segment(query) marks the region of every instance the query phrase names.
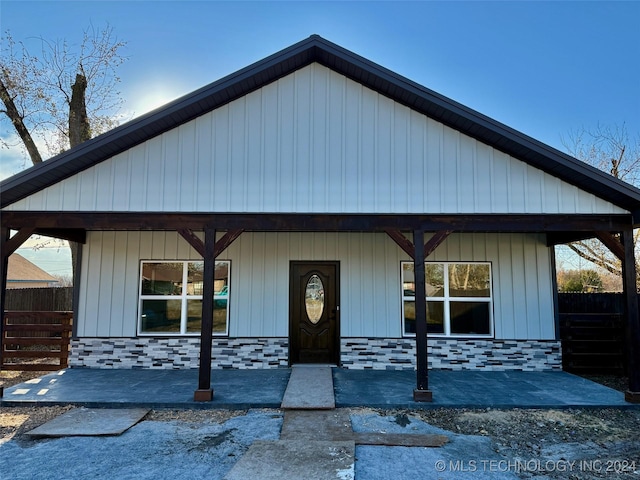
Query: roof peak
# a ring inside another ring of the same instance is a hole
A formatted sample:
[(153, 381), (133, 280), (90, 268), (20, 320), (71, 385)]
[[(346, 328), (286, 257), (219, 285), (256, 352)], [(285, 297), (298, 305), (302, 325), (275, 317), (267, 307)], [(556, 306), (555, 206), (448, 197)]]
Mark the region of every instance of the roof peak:
[(38, 165), (0, 182), (2, 193), (0, 209), (139, 144), (254, 91), (312, 63), (316, 62), (391, 99), (497, 149), (613, 203), (640, 215), (640, 190), (505, 125), (383, 67), (316, 34), (312, 34), (307, 38), (284, 49), (122, 125)]

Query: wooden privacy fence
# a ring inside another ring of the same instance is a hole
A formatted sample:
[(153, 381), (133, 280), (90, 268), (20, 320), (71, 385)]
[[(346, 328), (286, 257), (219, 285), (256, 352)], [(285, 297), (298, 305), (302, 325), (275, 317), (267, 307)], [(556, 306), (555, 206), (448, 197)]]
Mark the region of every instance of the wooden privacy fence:
[(562, 342), (562, 349), (563, 367), (565, 371), (582, 374), (609, 374), (624, 375), (627, 366), (626, 353), (626, 334), (624, 313), (624, 295), (616, 293), (598, 293), (594, 294), (572, 293), (559, 293), (559, 306), (560, 335)]
[[(41, 371), (54, 371), (67, 367), (73, 312), (60, 312), (43, 311), (33, 312), (8, 311), (3, 315), (2, 356), (2, 362), (1, 369), (6, 370)], [(48, 360), (48, 362), (41, 362), (41, 360)]]
[(30, 288), (6, 289), (5, 306), (5, 310), (10, 311), (71, 311), (73, 308), (72, 304), (73, 300), (73, 287), (50, 287), (46, 288)]

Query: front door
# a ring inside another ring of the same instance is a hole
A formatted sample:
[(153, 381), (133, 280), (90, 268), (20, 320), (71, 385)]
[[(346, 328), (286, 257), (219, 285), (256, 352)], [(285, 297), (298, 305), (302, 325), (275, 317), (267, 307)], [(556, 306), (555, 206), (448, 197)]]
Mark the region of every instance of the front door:
[(339, 360), (339, 313), (338, 284), (339, 262), (304, 262), (292, 261), (290, 265), (290, 338), (289, 355), (291, 364), (311, 363), (338, 364)]

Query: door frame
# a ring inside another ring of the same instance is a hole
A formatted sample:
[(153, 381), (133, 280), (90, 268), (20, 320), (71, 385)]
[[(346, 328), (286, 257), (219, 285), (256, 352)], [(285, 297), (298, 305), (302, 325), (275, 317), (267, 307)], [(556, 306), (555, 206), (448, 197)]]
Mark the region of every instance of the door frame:
[(299, 325), (294, 325), (294, 280), (292, 273), (294, 266), (308, 265), (312, 268), (313, 265), (331, 266), (335, 267), (335, 274), (334, 283), (336, 308), (335, 317), (334, 360), (328, 363), (340, 366), (341, 355), (340, 346), (341, 333), (340, 326), (340, 261), (336, 260), (328, 261), (324, 260), (320, 261), (310, 260), (290, 260), (289, 265), (289, 333), (288, 338), (289, 350), (288, 352), (289, 366), (301, 363), (299, 361), (294, 363), (292, 354), (294, 346), (292, 337), (295, 327), (299, 328)]

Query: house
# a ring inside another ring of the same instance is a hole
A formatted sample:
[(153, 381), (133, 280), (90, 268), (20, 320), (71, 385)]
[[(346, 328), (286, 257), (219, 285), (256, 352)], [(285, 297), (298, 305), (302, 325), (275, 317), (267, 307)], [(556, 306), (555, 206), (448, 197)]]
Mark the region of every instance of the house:
[(21, 288), (40, 288), (53, 287), (58, 285), (59, 281), (48, 273), (19, 254), (14, 253), (9, 256), (8, 261), (6, 288), (10, 289)]
[[(624, 263), (631, 334), (638, 338), (637, 296), (631, 294), (634, 275), (632, 228), (640, 222), (640, 190), (315, 35), (286, 49), (2, 182), (2, 252), (14, 251), (32, 232), (81, 242), (82, 246), (70, 365), (77, 367), (122, 368), (200, 368), (196, 399), (209, 400), (211, 368), (276, 368), (301, 363), (330, 363), (346, 368), (417, 369), (415, 399), (429, 401), (428, 369), (561, 370), (561, 353), (554, 296), (554, 245), (597, 235)], [(628, 398), (640, 399), (640, 370), (633, 367)], [(632, 362), (638, 362), (638, 347), (633, 346)]]

